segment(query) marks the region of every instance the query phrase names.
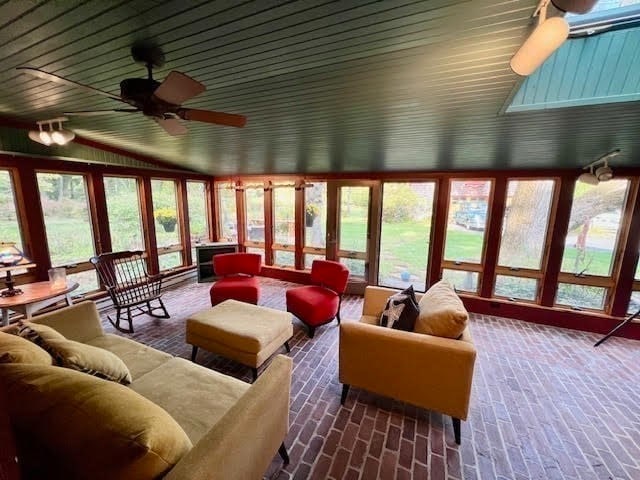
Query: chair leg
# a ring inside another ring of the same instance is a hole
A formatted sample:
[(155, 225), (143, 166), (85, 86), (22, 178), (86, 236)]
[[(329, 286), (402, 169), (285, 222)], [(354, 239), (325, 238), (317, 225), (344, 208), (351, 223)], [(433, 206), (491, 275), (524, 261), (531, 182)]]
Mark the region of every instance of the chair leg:
[(288, 453), (285, 446), (284, 441), (279, 448), (278, 452), (281, 457), (283, 461), (285, 466), (289, 465), (290, 461)]
[(350, 385), (346, 384), (343, 384), (343, 387), (341, 397), (341, 405), (344, 405), (345, 402), (349, 391)]
[(315, 331), (315, 327), (308, 326), (308, 334), (309, 338), (314, 338)]
[(284, 345), (287, 353), (290, 353), (291, 351), (288, 341), (285, 341)]
[(453, 427), (454, 431), (454, 435), (456, 444), (460, 445), (461, 443), (461, 420), (457, 418), (453, 417), (452, 418)]
[(340, 312), (339, 309), (336, 315), (336, 318), (339, 325), (341, 321), (340, 315)]
[(194, 345), (192, 346), (191, 361), (195, 363), (196, 357), (198, 351), (198, 347)]

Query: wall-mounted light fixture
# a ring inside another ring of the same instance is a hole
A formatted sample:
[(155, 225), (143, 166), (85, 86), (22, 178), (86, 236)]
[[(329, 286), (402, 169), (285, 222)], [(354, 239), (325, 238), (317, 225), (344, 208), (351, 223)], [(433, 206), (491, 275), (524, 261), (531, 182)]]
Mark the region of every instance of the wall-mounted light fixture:
[(511, 69), (517, 74), (523, 76), (527, 76), (534, 72), (551, 54), (561, 46), (568, 37), (570, 28), (568, 22), (562, 17), (552, 17), (547, 19), (547, 10), (550, 0), (541, 0), (533, 16), (538, 16), (538, 24), (534, 30), (510, 60)]
[[(75, 133), (62, 127), (62, 122), (67, 121), (68, 117), (60, 117), (52, 119), (40, 121), (36, 122), (40, 130), (31, 130), (28, 135), (31, 140), (48, 146), (54, 144), (61, 145), (65, 145), (75, 138)], [(53, 125), (57, 123), (57, 128)]]
[[(613, 173), (611, 168), (608, 164), (608, 160), (622, 153), (620, 149), (616, 149), (604, 155), (595, 161), (585, 166), (583, 169), (589, 171), (584, 173), (579, 176), (578, 181), (592, 185), (596, 185), (600, 182), (604, 182), (613, 179)], [(604, 164), (595, 169), (595, 167), (600, 163)]]

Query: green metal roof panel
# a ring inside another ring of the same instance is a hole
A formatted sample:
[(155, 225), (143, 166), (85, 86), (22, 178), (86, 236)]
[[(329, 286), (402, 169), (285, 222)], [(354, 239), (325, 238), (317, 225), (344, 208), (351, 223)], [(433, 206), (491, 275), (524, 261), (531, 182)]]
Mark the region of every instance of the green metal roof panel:
[(533, 74), (524, 80), (506, 112), (514, 112), (621, 102), (640, 101), (640, 26), (629, 29), (612, 31), (589, 37), (570, 39), (557, 51)]

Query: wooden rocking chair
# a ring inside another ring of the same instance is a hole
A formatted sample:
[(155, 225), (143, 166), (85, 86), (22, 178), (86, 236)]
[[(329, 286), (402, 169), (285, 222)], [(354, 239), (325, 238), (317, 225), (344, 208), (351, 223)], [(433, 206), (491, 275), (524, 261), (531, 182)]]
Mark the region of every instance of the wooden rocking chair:
[[(90, 261), (97, 271), (100, 278), (111, 298), (116, 309), (116, 318), (115, 323), (110, 316), (106, 316), (115, 328), (125, 333), (134, 333), (132, 320), (136, 315), (147, 314), (157, 318), (166, 318), (170, 317), (161, 299), (161, 285), (162, 279), (160, 275), (150, 276), (147, 271), (142, 251), (123, 251), (103, 254), (91, 258)], [(125, 329), (120, 326), (121, 319), (129, 322), (129, 328)], [(152, 306), (152, 302), (156, 302), (156, 306)]]

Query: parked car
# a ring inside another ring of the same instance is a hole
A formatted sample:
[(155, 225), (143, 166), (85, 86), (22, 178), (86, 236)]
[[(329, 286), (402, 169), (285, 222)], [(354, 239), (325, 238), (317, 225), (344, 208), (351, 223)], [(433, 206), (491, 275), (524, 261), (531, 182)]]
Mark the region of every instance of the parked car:
[(464, 206), (454, 213), (454, 222), (456, 224), (472, 230), (484, 230), (486, 222), (486, 207), (468, 207)]

